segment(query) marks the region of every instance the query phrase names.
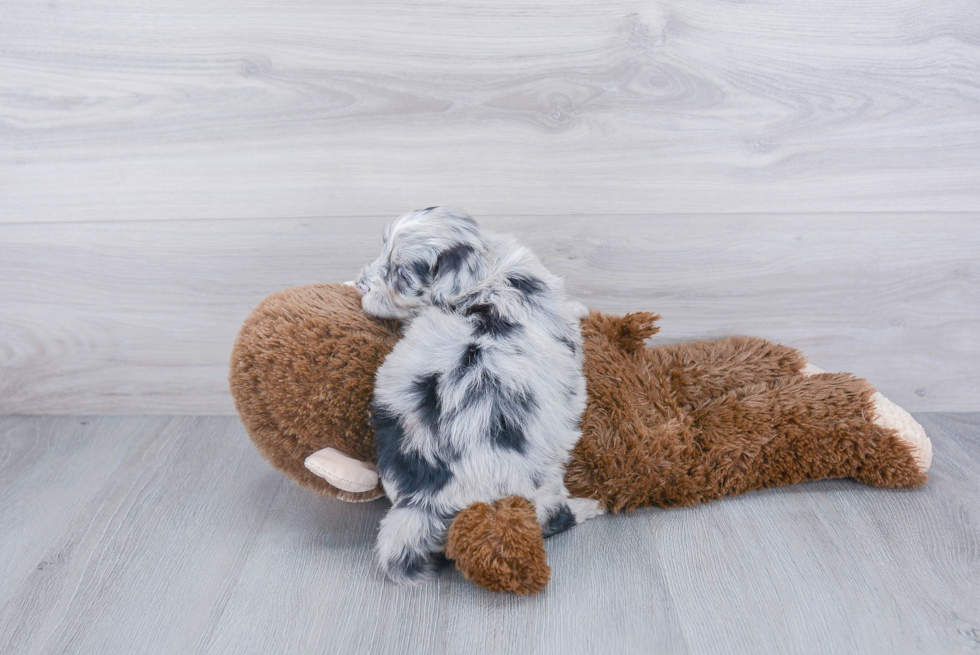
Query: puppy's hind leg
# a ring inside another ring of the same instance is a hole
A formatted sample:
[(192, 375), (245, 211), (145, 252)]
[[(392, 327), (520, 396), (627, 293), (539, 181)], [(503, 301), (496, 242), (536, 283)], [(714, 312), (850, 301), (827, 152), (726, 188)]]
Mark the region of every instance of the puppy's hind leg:
[(605, 510), (599, 500), (588, 498), (569, 498), (567, 502), (575, 518), (577, 524), (604, 514)]
[(443, 549), (449, 522), (432, 511), (415, 506), (400, 506), (397, 502), (381, 522), (376, 549), (379, 564), (388, 578), (400, 585), (417, 585), (434, 577), (437, 571), (440, 553)]
[(604, 513), (599, 501), (585, 498), (569, 498), (568, 493), (563, 484), (554, 484), (540, 487), (534, 499), (539, 521), (542, 527), (542, 534), (546, 538), (564, 531), (587, 520)]

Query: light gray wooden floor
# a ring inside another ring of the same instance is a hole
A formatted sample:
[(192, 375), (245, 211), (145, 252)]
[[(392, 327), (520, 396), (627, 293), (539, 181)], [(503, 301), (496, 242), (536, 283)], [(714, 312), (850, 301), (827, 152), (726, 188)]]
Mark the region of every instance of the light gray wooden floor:
[(322, 499), (286, 481), (257, 455), (236, 419), (229, 417), (9, 417), (0, 419), (0, 643), (1, 653), (354, 653), (580, 653), (584, 652), (733, 653), (968, 653), (980, 649), (980, 414), (919, 414), (934, 441), (936, 456), (930, 484), (919, 491), (881, 490), (846, 481), (830, 481), (761, 492), (687, 509), (649, 509), (595, 520), (547, 542), (554, 578), (545, 592), (529, 599), (500, 595), (477, 589), (449, 568), (430, 586), (406, 590), (386, 584), (372, 567), (371, 546), (385, 503), (350, 504)]

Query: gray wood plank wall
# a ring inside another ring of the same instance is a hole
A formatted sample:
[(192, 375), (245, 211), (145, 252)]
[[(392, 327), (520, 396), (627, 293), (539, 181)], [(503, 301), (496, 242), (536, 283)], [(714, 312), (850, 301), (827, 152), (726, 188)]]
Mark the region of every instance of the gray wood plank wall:
[(873, 2), (730, 2), (721, 0), (486, 2), (473, 6), (418, 1), (230, 3), (221, 0), (4, 2), (0, 2), (0, 413), (228, 413), (233, 411), (225, 383), (226, 361), (237, 327), (262, 296), (286, 285), (349, 279), (376, 251), (382, 222), (412, 208), (451, 202), (529, 242), (587, 304), (612, 311), (651, 309), (663, 313), (664, 341), (754, 333), (802, 347), (822, 368), (854, 370), (913, 411), (980, 409), (980, 4), (972, 0)]

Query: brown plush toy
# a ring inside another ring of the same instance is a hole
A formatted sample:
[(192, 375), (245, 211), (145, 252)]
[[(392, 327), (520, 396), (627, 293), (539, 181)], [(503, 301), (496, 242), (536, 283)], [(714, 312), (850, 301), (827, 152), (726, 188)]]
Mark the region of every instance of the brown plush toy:
[[(582, 436), (566, 468), (565, 483), (572, 496), (597, 499), (605, 510), (616, 513), (638, 507), (687, 505), (762, 488), (830, 478), (849, 478), (882, 487), (914, 487), (925, 483), (932, 447), (922, 428), (909, 414), (880, 395), (868, 382), (846, 373), (823, 373), (792, 348), (746, 337), (650, 348), (643, 341), (657, 331), (654, 314), (635, 313), (620, 317), (593, 311), (582, 320), (588, 400), (582, 420)], [(348, 285), (325, 284), (285, 289), (265, 299), (246, 320), (232, 353), (230, 382), (237, 409), (252, 440), (269, 462), (300, 484), (327, 496), (349, 501), (370, 501), (383, 495), (374, 465), (374, 433), (368, 421), (374, 374), (399, 337), (397, 322), (373, 319), (362, 312), (358, 292)], [(517, 496), (490, 503), (478, 503), (460, 512), (449, 529), (445, 553), (468, 579), (488, 589), (526, 594), (542, 590), (551, 575), (533, 504)]]

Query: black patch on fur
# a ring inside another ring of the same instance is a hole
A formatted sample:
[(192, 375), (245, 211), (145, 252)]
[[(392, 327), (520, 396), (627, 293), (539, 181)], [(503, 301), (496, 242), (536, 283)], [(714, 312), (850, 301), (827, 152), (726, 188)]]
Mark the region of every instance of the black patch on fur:
[(441, 252), (438, 256), (432, 271), (433, 276), (437, 275), (454, 274), (458, 272), (462, 267), (465, 260), (471, 256), (475, 251), (472, 246), (465, 244), (457, 244)]
[(517, 412), (518, 411), (525, 417), (533, 412), (537, 407), (537, 402), (533, 396), (529, 391), (522, 391), (508, 398)]
[(489, 370), (483, 369), (472, 388), (472, 392), (471, 399), (476, 400), (491, 394), (497, 394), (500, 390), (501, 383), (499, 378)]
[(547, 538), (575, 526), (576, 524), (574, 516), (567, 504), (562, 504), (558, 510), (550, 516), (542, 530), (543, 537)]
[(530, 392), (524, 391), (514, 394), (508, 393), (501, 390), (493, 400), (489, 439), (496, 448), (512, 450), (521, 454), (525, 453), (528, 445), (524, 427), (537, 404)]
[(511, 392), (502, 387), (501, 381), (495, 374), (484, 368), (469, 382), (463, 406), (470, 407), (485, 400), (489, 400), (491, 416), (487, 438), (494, 447), (524, 454), (528, 444), (524, 428), (538, 407), (537, 401), (529, 391), (525, 390)]
[(438, 394), (438, 389), (440, 378), (439, 374), (435, 373), (415, 379), (412, 385), (412, 389), (416, 396), (417, 410), (424, 423), (434, 435), (438, 435), (440, 416), (442, 412), (441, 404)]
[(545, 289), (545, 285), (543, 281), (531, 275), (517, 274), (513, 274), (507, 278), (508, 284), (522, 293), (526, 298), (536, 294), (540, 293)]
[(576, 344), (566, 337), (562, 336), (557, 338), (561, 343), (567, 347), (573, 355), (577, 353), (577, 348)]
[(463, 354), (459, 365), (463, 368), (469, 368), (476, 364), (479, 360), (482, 352), (478, 344), (474, 343), (470, 343), (467, 347)]
[(408, 281), (399, 275), (397, 271), (399, 267), (389, 263), (388, 268), (388, 276), (392, 281), (392, 286), (401, 293), (405, 293), (410, 286)]
[(422, 284), (429, 284), (430, 280), (430, 269), (427, 263), (423, 261), (413, 261), (410, 267)]
[(464, 315), (476, 318), (476, 334), (480, 336), (491, 336), (495, 338), (505, 338), (519, 329), (521, 325), (502, 316), (492, 304), (481, 303), (472, 305), (465, 310)]
[(371, 422), (376, 431), (376, 450), (378, 467), (382, 475), (394, 481), (400, 495), (411, 496), (422, 494), (431, 495), (443, 488), (453, 476), (446, 461), (438, 458), (434, 465), (417, 453), (403, 453), (400, 446), (405, 434), (396, 415), (384, 406), (373, 403)]
[(512, 450), (524, 455), (527, 445), (527, 440), (521, 425), (499, 407), (495, 407), (491, 418), (490, 433), (489, 437), (494, 446), (498, 448)]
[(466, 404), (470, 405), (487, 397), (495, 398), (500, 393), (501, 387), (500, 379), (493, 373), (485, 368), (482, 368), (469, 387), (466, 399)]
[(426, 212), (429, 212), (437, 208), (437, 206), (431, 206), (433, 207), (424, 208), (426, 209), (420, 211)]

